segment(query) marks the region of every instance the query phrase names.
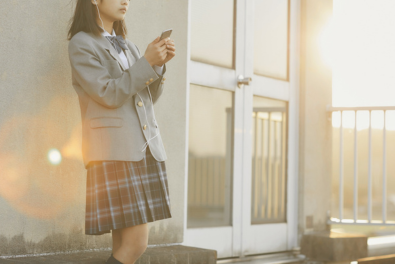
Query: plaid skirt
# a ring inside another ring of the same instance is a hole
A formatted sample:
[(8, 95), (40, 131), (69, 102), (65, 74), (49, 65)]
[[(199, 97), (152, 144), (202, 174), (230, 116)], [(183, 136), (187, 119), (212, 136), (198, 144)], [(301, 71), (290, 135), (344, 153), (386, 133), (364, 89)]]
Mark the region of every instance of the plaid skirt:
[(139, 161), (94, 161), (90, 163), (87, 168), (86, 199), (85, 226), (85, 234), (90, 235), (101, 235), (109, 232), (113, 229), (118, 229), (155, 221), (172, 217), (170, 204), (169, 193), (165, 162), (155, 160), (147, 146), (145, 157)]

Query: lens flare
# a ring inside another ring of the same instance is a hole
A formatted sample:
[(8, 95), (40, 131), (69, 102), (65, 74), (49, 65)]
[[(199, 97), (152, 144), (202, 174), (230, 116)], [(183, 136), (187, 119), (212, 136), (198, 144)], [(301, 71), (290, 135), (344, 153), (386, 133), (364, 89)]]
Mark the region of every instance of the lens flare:
[(322, 29), (318, 39), (319, 43), (319, 47), (322, 58), (325, 64), (330, 68), (332, 67), (332, 60), (334, 53), (336, 49), (334, 45), (333, 38), (333, 27), (332, 18), (329, 18), (327, 22)]
[(54, 165), (58, 165), (61, 162), (62, 158), (61, 154), (58, 149), (53, 148), (48, 151), (48, 159), (50, 163)]

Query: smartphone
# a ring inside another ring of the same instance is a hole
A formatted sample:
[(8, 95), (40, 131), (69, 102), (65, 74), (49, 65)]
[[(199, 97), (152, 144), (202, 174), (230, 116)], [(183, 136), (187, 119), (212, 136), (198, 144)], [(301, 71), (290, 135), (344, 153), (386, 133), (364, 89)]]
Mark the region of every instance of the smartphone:
[(170, 37), (170, 36), (172, 32), (172, 28), (169, 29), (165, 30), (162, 32), (162, 33), (159, 41), (166, 38)]

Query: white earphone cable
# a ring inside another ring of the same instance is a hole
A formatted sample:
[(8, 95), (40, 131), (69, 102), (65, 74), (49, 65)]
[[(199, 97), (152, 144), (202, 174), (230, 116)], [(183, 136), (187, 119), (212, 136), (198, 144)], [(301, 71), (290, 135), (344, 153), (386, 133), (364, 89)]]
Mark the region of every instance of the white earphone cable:
[[(145, 150), (148, 145), (149, 141), (153, 139), (154, 138), (159, 135), (159, 131), (154, 137), (151, 138), (151, 131), (149, 128), (149, 140), (145, 142), (141, 151), (142, 153)], [(146, 114), (146, 112), (145, 105), (140, 95), (137, 92), (137, 94), (140, 98), (143, 103), (143, 106), (144, 110), (147, 123), (148, 126), (147, 112)], [(150, 92), (149, 87), (147, 87), (150, 97), (150, 99), (152, 107), (153, 108), (152, 96), (151, 96)], [(154, 109), (153, 110), (154, 112)]]
[[(98, 11), (99, 19), (100, 19), (102, 23), (102, 27), (104, 31), (104, 24), (101, 18), (97, 3), (97, 1), (95, 0), (96, 6)], [(122, 29), (123, 29), (124, 35), (126, 38), (126, 33), (124, 27), (124, 20), (121, 20)]]
[[(151, 131), (149, 128), (149, 140), (145, 142), (141, 151), (142, 152), (145, 150), (148, 145), (149, 141), (153, 139), (154, 138), (159, 135), (159, 131), (154, 137), (151, 138)], [(143, 101), (143, 100), (139, 94), (137, 92), (137, 94), (140, 98), (143, 103), (143, 106), (147, 123), (148, 126), (147, 112), (146, 114), (145, 104)], [(99, 10), (97, 5), (97, 1), (95, 0), (96, 6), (98, 11), (99, 19), (100, 19), (102, 23), (102, 27), (104, 31), (104, 24), (101, 18)], [(153, 105), (152, 96), (151, 96), (149, 87), (147, 86), (148, 91), (150, 96), (150, 99), (152, 107), (153, 109)], [(126, 38), (126, 35), (123, 24), (124, 22), (124, 20), (121, 20), (122, 28), (125, 36)], [(153, 110), (154, 112), (154, 109)]]
[(99, 17), (100, 21), (101, 19), (102, 25), (103, 31), (104, 29), (104, 24), (101, 18), (97, 3), (97, 1), (95, 0), (96, 5), (95, 5), (97, 8), (98, 13)]

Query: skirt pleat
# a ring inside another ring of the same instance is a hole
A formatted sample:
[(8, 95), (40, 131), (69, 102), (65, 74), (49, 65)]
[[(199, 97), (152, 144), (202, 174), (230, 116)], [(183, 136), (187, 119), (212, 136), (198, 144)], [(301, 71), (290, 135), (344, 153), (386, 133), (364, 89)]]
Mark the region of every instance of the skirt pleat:
[(101, 235), (106, 233), (110, 233), (110, 230), (123, 228), (164, 219), (171, 218), (171, 209), (165, 161), (156, 161), (147, 146), (146, 156), (140, 161), (95, 161), (90, 163), (87, 169), (87, 180), (85, 226), (85, 234), (90, 235)]

